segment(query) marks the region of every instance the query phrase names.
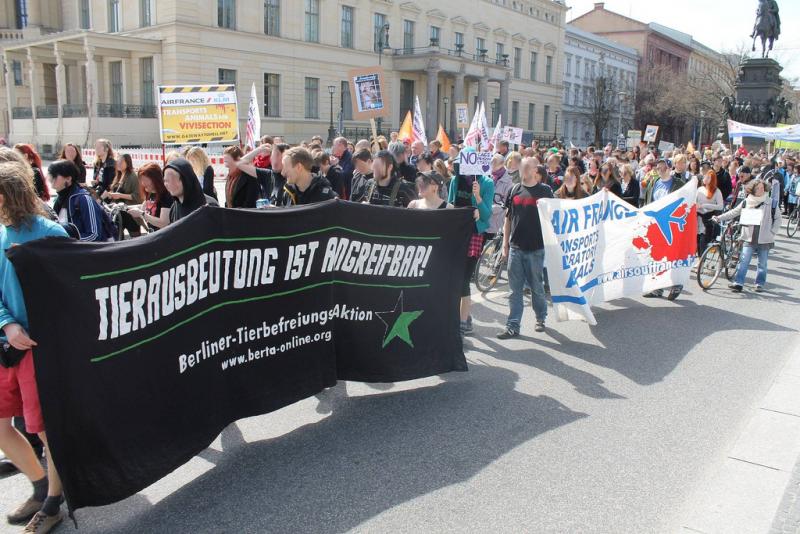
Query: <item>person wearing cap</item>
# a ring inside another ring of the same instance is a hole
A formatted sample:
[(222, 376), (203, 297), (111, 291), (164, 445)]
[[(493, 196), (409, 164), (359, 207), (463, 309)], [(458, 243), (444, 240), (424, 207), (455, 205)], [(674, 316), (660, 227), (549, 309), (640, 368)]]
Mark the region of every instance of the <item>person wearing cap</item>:
[(411, 201), (407, 207), (411, 209), (439, 209), (452, 208), (453, 206), (441, 198), (440, 192), (444, 184), (444, 180), (438, 172), (434, 171), (419, 172), (416, 181), (419, 198)]
[[(656, 168), (659, 179), (650, 181), (647, 185), (646, 200), (645, 204), (649, 204), (665, 197), (681, 188), (685, 183), (681, 178), (670, 172), (667, 162), (663, 159), (659, 159), (656, 164)], [(677, 285), (669, 288), (668, 300), (675, 300), (679, 295), (683, 289), (683, 285)], [(663, 297), (663, 290), (659, 289), (646, 294), (645, 298)]]

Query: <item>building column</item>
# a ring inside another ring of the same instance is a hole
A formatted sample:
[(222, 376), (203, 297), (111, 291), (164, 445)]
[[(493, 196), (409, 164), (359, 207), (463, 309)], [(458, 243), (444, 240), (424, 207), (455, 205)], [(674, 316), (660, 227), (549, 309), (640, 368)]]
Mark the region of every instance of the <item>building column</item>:
[(457, 117), (456, 110), (456, 103), (467, 103), (465, 95), (465, 67), (462, 63), (460, 71), (456, 74), (454, 82), (454, 96), (452, 106), (450, 110), (450, 117), (449, 121), (450, 127), (450, 134), (456, 134), (451, 136), (453, 141), (458, 137)]
[(66, 94), (67, 96), (65, 66), (63, 60), (63, 55), (58, 46), (57, 41), (54, 45), (54, 55), (56, 59), (55, 77), (56, 79), (57, 106), (58, 121), (57, 126), (57, 138), (56, 149), (61, 144), (63, 135), (63, 107), (66, 103)]
[(500, 116), (505, 120), (504, 125), (510, 124), (511, 118), (509, 112), (509, 90), (511, 82), (511, 74), (507, 73), (505, 79), (500, 82), (499, 109)]
[(95, 47), (89, 45), (88, 40), (84, 40), (84, 46), (86, 57), (86, 99), (88, 123), (88, 130), (87, 134), (89, 139), (93, 142), (92, 138), (92, 134), (96, 120), (97, 110), (98, 89), (97, 70), (97, 65), (95, 57)]
[(479, 79), (478, 92), (478, 106), (482, 103), (486, 106), (488, 97), (488, 76), (486, 74)]
[(430, 60), (426, 69), (427, 79), (426, 117), (427, 135), (429, 140), (435, 138), (438, 130), (438, 77), (440, 69), (439, 60)]
[(34, 139), (37, 139), (37, 112), (36, 107), (38, 103), (36, 96), (36, 87), (40, 84), (36, 78), (36, 67), (31, 47), (27, 48), (27, 49), (27, 55), (29, 75), (29, 83), (32, 118), (32, 135)]
[[(9, 137), (13, 137), (13, 110), (16, 106), (16, 96), (15, 92), (16, 88), (14, 84), (13, 61), (7, 51), (4, 55), (5, 75), (7, 106), (7, 113)], [(11, 143), (11, 139), (8, 139), (9, 143)]]

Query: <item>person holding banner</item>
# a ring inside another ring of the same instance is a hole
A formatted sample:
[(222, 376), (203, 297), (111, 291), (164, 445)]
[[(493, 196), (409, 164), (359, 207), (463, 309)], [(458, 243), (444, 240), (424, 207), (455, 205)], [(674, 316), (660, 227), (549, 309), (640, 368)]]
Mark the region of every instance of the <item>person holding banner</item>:
[(417, 189), (419, 194), (419, 198), (410, 202), (408, 206), (409, 209), (424, 209), (433, 210), (450, 208), (454, 207), (440, 197), (440, 191), (443, 186), (443, 180), (439, 173), (432, 171), (420, 172), (417, 178)]
[(531, 158), (524, 158), (521, 169), (522, 182), (514, 186), (508, 198), (506, 219), (504, 225), (503, 254), (508, 260), (508, 271), (511, 294), (509, 299), (510, 308), (505, 330), (496, 335), (500, 339), (509, 339), (519, 336), (524, 307), (523, 294), (526, 285), (532, 289), (532, 305), (536, 320), (536, 332), (544, 332), (547, 313), (547, 304), (544, 286), (544, 245), (537, 203), (540, 198), (553, 198), (552, 188), (543, 183), (547, 176), (547, 169), (543, 166), (536, 166)]
[(416, 179), (416, 168), (407, 162), (406, 147), (404, 143), (400, 142), (391, 142), (389, 146), (388, 150), (392, 155), (396, 165), (395, 172), (399, 174), (404, 181), (410, 183), (414, 183)]
[(216, 201), (203, 193), (198, 179), (190, 163), (184, 158), (177, 158), (166, 165), (164, 172), (164, 185), (174, 200), (169, 216), (170, 223), (174, 223), (187, 216), (204, 205), (217, 205)]
[(309, 151), (301, 147), (295, 147), (288, 150), (283, 154), (282, 165), (286, 180), (284, 201), (283, 206), (290, 206), (311, 204), (337, 198), (336, 194), (328, 180), (321, 174), (316, 175), (312, 174), (312, 168), (314, 164), (314, 159)]
[(226, 207), (231, 208), (255, 208), (256, 204), (261, 192), (259, 182), (256, 176), (245, 173), (238, 167), (238, 161), (243, 157), (243, 153), (238, 145), (233, 145), (224, 149), (223, 154), (223, 161), (225, 166), (228, 170), (228, 174), (226, 180)]
[(638, 181), (635, 177), (633, 168), (631, 164), (625, 164), (621, 166), (620, 172), (621, 182), (620, 180), (621, 192), (621, 197), (635, 208), (638, 208), (640, 199), (640, 185)]
[(560, 188), (555, 193), (555, 198), (566, 199), (580, 199), (589, 195), (580, 184), (580, 169), (576, 166), (571, 166), (567, 168), (564, 177), (564, 181)]
[[(14, 267), (4, 253), (0, 259), (0, 328), (3, 332), (0, 354), (0, 448), (9, 460), (30, 480), (33, 487), (33, 495), (6, 517), (10, 524), (22, 524), (29, 522), (24, 532), (47, 533), (63, 520), (64, 515), (60, 508), (63, 501), (61, 482), (48, 447), (35, 376), (32, 351), (37, 343), (28, 336), (28, 318), (21, 288)], [(23, 243), (47, 237), (67, 237), (67, 233), (60, 225), (45, 218), (32, 183), (30, 170), (18, 162), (0, 162), (0, 236), (0, 246), (4, 251)], [(30, 444), (12, 425), (12, 417), (24, 415), (27, 432), (39, 435), (46, 447), (48, 473), (44, 471)], [(74, 168), (74, 163), (64, 162)]]
[(411, 201), (417, 198), (416, 194), (412, 186), (397, 173), (395, 159), (389, 151), (380, 151), (374, 156), (372, 164), (373, 178), (366, 182), (366, 192), (362, 201), (367, 204), (399, 207), (407, 207)]
[(187, 151), (185, 157), (192, 165), (196, 175), (202, 177), (201, 184), (204, 194), (218, 200), (217, 193), (214, 184), (214, 171), (209, 158), (205, 150), (198, 146), (194, 146)]
[(702, 185), (697, 191), (696, 201), (698, 217), (698, 254), (702, 254), (708, 243), (715, 239), (718, 230), (716, 226), (712, 221), (712, 217), (720, 214), (724, 208), (724, 200), (721, 192), (717, 186), (717, 180), (715, 172), (710, 169), (703, 178)]
[(372, 179), (373, 175), (372, 170), (372, 153), (367, 149), (363, 149), (358, 151), (353, 155), (354, 169), (351, 192), (350, 201), (355, 202), (362, 202), (366, 194), (366, 185), (368, 181)]
[[(462, 175), (457, 168), (455, 177), (451, 180), (449, 189), (448, 202), (456, 207), (464, 207), (473, 208), (473, 214), (475, 221), (473, 233), (470, 240), (465, 263), (465, 270), (460, 303), (460, 328), (462, 337), (473, 332), (471, 312), (471, 294), (470, 287), (478, 261), (483, 249), (484, 233), (488, 230), (493, 212), (492, 208), (495, 192), (493, 180), (487, 176), (481, 175)], [(475, 150), (466, 148), (463, 150)]]
[(743, 289), (746, 275), (753, 255), (758, 255), (758, 264), (755, 291), (762, 292), (766, 282), (768, 257), (769, 250), (774, 246), (775, 234), (780, 231), (780, 217), (774, 217), (770, 197), (767, 193), (765, 181), (757, 179), (749, 182), (746, 187), (747, 198), (735, 208), (721, 215), (711, 218), (716, 222), (724, 222), (739, 218), (742, 229), (741, 236), (743, 246), (734, 280), (729, 286), (732, 291), (740, 293)]

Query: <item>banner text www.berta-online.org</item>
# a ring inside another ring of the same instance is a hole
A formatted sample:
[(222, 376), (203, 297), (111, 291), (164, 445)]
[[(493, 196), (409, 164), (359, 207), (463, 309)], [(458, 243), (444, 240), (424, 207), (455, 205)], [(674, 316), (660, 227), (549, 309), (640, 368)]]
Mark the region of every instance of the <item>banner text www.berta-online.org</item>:
[(278, 247), (264, 248), (230, 249), (202, 253), (162, 272), (112, 285), (95, 288), (95, 297), (99, 311), (99, 325), (98, 340), (114, 339), (142, 329), (186, 307), (196, 305), (213, 294), (270, 285), (278, 281), (293, 281), (319, 273), (338, 272), (377, 277), (410, 278), (422, 278), (431, 255), (432, 246), (373, 243), (345, 238), (332, 237), (323, 245), (324, 253), (317, 254), (321, 244), (318, 240), (289, 246), (285, 258), (281, 258)]

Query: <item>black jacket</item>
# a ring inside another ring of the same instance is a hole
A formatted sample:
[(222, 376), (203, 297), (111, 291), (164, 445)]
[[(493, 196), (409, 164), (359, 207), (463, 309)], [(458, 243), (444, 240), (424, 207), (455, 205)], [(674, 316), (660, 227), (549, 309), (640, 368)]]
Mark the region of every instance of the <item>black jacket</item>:
[(402, 178), (407, 182), (414, 184), (416, 183), (417, 171), (415, 167), (406, 162), (403, 162), (398, 165), (397, 171)]
[(635, 177), (632, 177), (625, 188), (622, 191), (620, 196), (627, 202), (634, 207), (638, 207), (640, 198), (640, 185), (638, 181)]
[(715, 172), (717, 176), (717, 185), (722, 195), (724, 201), (732, 194), (733, 188), (732, 181), (730, 175), (726, 169), (721, 168), (719, 172)]
[(255, 208), (258, 199), (260, 195), (261, 189), (257, 178), (242, 172), (237, 181), (233, 191), (232, 198), (227, 200), (231, 208)]
[(314, 175), (309, 186), (305, 191), (301, 191), (293, 184), (288, 184), (284, 185), (283, 206), (303, 205), (317, 203), (336, 198), (338, 198), (336, 193), (326, 178), (320, 175)]
[(110, 190), (111, 185), (113, 182), (116, 172), (116, 161), (109, 156), (105, 161), (100, 164), (96, 163), (94, 169), (94, 179), (97, 183), (95, 187), (98, 194), (99, 195), (108, 190)]
[(170, 210), (170, 222), (173, 223), (185, 217), (197, 209), (207, 204), (208, 201), (202, 190), (198, 179), (190, 163), (185, 158), (178, 158), (166, 165), (165, 169), (172, 169), (179, 173), (181, 181), (183, 185), (184, 193), (182, 201), (176, 198)]
[(214, 171), (213, 167), (209, 165), (204, 171), (203, 180), (203, 190), (204, 194), (213, 198), (218, 199), (217, 193), (214, 184)]

